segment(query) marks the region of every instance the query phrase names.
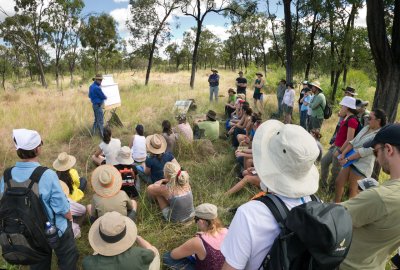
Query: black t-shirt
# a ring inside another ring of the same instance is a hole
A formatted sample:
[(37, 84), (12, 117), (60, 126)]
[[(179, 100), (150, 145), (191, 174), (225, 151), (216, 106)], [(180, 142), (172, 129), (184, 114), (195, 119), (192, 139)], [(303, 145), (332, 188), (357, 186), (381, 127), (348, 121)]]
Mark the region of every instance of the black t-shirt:
[(122, 183), (121, 190), (125, 191), (128, 195), (130, 198), (138, 196), (138, 192), (135, 186), (135, 177), (138, 173), (135, 165), (129, 165), (117, 164), (119, 165), (114, 165), (114, 166), (120, 173), (122, 177)]
[[(241, 87), (237, 86), (237, 94), (241, 94), (241, 93), (245, 94), (246, 92), (246, 87)], [(238, 77), (236, 80), (237, 83), (246, 83), (247, 85), (247, 79), (243, 77)]]

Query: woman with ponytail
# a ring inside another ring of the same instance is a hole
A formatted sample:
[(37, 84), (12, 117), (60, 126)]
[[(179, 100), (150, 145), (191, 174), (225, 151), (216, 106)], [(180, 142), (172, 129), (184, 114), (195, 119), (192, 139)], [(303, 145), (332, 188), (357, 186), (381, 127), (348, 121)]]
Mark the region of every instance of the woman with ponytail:
[(186, 222), (193, 218), (194, 214), (193, 197), (189, 181), (189, 176), (187, 172), (181, 170), (179, 165), (173, 162), (167, 162), (164, 167), (164, 178), (147, 187), (147, 192), (148, 196), (155, 199), (158, 203), (164, 217), (167, 221), (178, 222)]

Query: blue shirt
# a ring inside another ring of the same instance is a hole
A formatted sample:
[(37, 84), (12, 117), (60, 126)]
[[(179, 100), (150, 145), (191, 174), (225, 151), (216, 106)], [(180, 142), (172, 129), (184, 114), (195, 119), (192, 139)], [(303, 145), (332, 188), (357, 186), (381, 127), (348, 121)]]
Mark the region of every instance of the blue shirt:
[[(70, 209), (69, 203), (65, 195), (62, 190), (57, 174), (53, 170), (47, 169), (40, 179), (38, 187), (40, 198), (44, 204), (47, 215), (51, 223), (54, 224), (54, 217), (53, 213), (54, 211), (56, 222), (55, 221), (56, 226), (59, 230), (60, 238), (68, 226), (67, 219), (63, 216), (68, 213)], [(15, 167), (11, 170), (12, 179), (19, 183), (27, 180), (31, 175), (35, 168), (41, 165), (37, 162), (16, 162)], [(0, 182), (0, 193), (3, 194), (4, 190), (4, 175)], [(43, 230), (45, 225), (43, 224)]]
[(209, 85), (212, 87), (220, 85), (219, 84), (219, 76), (218, 74), (214, 74), (214, 73), (210, 75), (208, 81), (209, 81)]
[(308, 107), (308, 105), (304, 105), (304, 101), (305, 102), (309, 104), (311, 100), (311, 96), (310, 95), (306, 96), (303, 100), (303, 103), (301, 105), (301, 111), (305, 111), (308, 110), (309, 105)]
[(174, 157), (170, 152), (165, 152), (160, 160), (155, 156), (148, 157), (145, 162), (146, 167), (151, 169), (151, 179), (153, 183), (159, 180), (164, 178), (164, 174), (163, 170), (166, 163), (171, 161), (175, 158)]
[(92, 103), (95, 104), (99, 104), (103, 103), (104, 100), (107, 99), (107, 98), (102, 91), (97, 81), (94, 81), (92, 85), (89, 88), (89, 93), (88, 95), (91, 100)]

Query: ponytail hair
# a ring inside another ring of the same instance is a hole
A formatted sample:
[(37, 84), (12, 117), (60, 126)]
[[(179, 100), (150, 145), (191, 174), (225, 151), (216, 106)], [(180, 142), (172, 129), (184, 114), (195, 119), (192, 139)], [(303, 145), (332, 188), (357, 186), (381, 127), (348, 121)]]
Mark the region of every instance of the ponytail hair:
[(169, 179), (172, 186), (184, 186), (189, 183), (189, 176), (187, 172), (185, 171), (181, 171), (180, 166), (175, 163), (171, 162), (167, 162), (164, 167), (164, 174), (167, 179)]

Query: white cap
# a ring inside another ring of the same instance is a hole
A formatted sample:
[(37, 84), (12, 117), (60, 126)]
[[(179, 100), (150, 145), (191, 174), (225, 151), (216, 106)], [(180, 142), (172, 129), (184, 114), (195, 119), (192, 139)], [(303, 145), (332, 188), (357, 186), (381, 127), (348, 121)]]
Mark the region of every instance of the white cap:
[(42, 142), (41, 137), (37, 131), (25, 129), (14, 129), (13, 132), (13, 137), (16, 149), (16, 150), (20, 149), (25, 150), (32, 150), (39, 146)]
[(342, 105), (352, 109), (356, 109), (356, 99), (353, 97), (345, 96), (340, 103), (340, 105)]

